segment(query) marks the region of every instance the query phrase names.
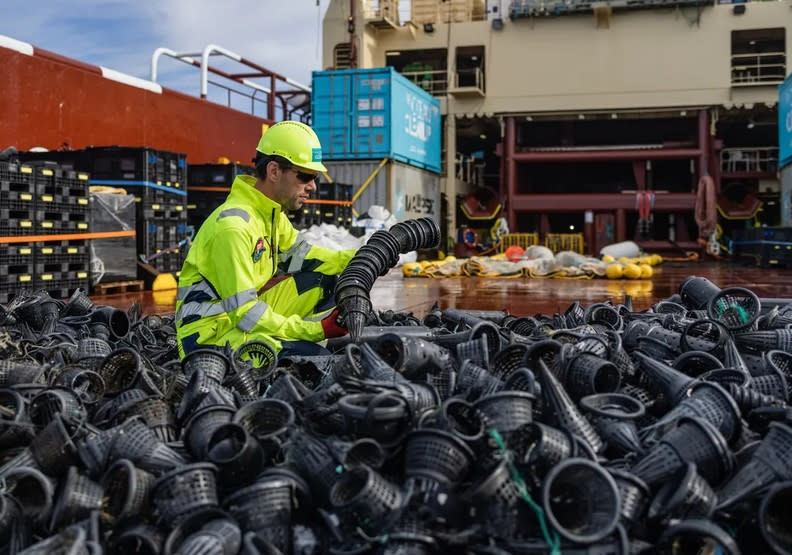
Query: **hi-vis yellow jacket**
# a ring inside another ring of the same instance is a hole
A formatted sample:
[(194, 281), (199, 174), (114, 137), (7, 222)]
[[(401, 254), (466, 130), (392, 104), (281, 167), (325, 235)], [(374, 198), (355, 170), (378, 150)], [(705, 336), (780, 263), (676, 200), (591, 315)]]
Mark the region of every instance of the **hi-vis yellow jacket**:
[(185, 338), (191, 344), (224, 346), (228, 341), (234, 349), (249, 340), (264, 340), (279, 351), (282, 344), (276, 339), (320, 341), (325, 338), (320, 321), (305, 321), (297, 314), (285, 316), (277, 313), (259, 298), (259, 292), (279, 267), (289, 274), (305, 269), (329, 275), (340, 274), (355, 254), (355, 250), (336, 251), (312, 245), (302, 240), (279, 205), (254, 188), (256, 178), (251, 176), (237, 176), (227, 200), (208, 217), (195, 237), (180, 274), (176, 315), (177, 334), (180, 353), (183, 357)]

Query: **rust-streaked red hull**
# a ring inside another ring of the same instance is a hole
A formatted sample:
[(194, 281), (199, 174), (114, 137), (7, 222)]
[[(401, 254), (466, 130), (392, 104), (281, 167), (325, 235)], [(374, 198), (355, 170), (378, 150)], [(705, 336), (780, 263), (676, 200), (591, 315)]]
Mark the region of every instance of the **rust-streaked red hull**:
[(243, 163), (250, 163), (264, 123), (272, 123), (267, 120), (214, 103), (164, 88), (158, 93), (104, 78), (100, 68), (36, 48), (32, 56), (0, 46), (0, 149), (13, 145), (22, 151), (39, 145), (51, 149), (60, 149), (65, 143), (74, 150), (89, 146), (123, 145), (128, 146), (145, 146), (187, 154), (189, 163), (215, 162), (222, 156)]

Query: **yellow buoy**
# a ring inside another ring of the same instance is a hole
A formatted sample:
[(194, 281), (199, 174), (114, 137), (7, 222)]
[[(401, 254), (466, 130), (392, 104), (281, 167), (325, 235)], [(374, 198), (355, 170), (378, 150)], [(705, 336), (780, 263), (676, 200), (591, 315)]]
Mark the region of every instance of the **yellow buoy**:
[(641, 270), (638, 265), (633, 263), (629, 263), (624, 266), (623, 277), (627, 279), (639, 279), (641, 276)]
[(623, 275), (623, 266), (617, 263), (613, 263), (608, 265), (605, 270), (606, 277), (609, 279), (620, 279)]
[(615, 258), (611, 255), (604, 255), (603, 257), (602, 255), (601, 261), (604, 263), (610, 263), (615, 261)]
[(155, 278), (152, 285), (152, 290), (155, 291), (174, 290), (178, 288), (178, 284), (176, 280), (172, 274), (168, 273), (159, 273)]
[(652, 277), (653, 273), (653, 271), (652, 267), (648, 264), (642, 264), (639, 266), (641, 273), (640, 277), (643, 279), (647, 279)]

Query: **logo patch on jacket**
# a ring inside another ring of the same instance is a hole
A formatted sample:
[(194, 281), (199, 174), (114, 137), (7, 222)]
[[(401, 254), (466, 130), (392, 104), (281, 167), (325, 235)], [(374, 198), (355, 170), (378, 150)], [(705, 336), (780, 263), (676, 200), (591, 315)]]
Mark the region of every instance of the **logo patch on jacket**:
[(263, 238), (259, 238), (255, 246), (254, 250), (252, 254), (252, 259), (254, 263), (260, 261), (263, 255), (265, 248), (265, 244)]

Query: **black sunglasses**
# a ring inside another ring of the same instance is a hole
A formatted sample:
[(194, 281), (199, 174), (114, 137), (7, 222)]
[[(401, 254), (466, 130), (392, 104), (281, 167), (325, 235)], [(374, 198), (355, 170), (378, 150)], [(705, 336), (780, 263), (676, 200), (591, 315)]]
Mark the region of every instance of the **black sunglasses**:
[(319, 174), (304, 172), (299, 171), (295, 170), (296, 177), (301, 183), (305, 184), (309, 183), (314, 180), (318, 182)]

